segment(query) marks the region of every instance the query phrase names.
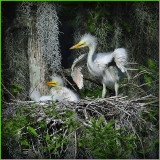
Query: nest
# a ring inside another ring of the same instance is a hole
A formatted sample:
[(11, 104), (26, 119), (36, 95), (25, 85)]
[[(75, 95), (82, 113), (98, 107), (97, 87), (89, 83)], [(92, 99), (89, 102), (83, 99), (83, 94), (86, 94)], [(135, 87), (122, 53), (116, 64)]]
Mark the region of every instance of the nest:
[[(67, 111), (71, 111), (74, 112), (73, 119), (81, 125), (87, 127), (87, 128), (92, 127), (92, 123), (91, 119), (94, 118), (97, 122), (101, 116), (105, 116), (102, 125), (108, 124), (111, 120), (115, 120), (114, 129), (125, 129), (128, 135), (132, 134), (137, 137), (140, 143), (142, 150), (145, 150), (145, 144), (142, 140), (139, 131), (146, 127), (148, 139), (150, 139), (150, 143), (155, 140), (158, 136), (158, 132), (154, 125), (142, 118), (141, 113), (148, 113), (151, 111), (147, 106), (151, 105), (158, 106), (158, 101), (155, 97), (151, 96), (147, 96), (136, 99), (132, 99), (128, 100), (127, 97), (120, 97), (117, 101), (115, 97), (105, 98), (99, 98), (95, 99), (89, 98), (81, 99), (78, 103), (70, 102), (58, 102), (54, 105), (52, 101), (36, 103), (32, 101), (19, 101), (7, 104), (8, 108), (2, 109), (2, 122), (6, 121), (11, 117), (13, 117), (17, 115), (19, 111), (19, 108), (25, 108), (20, 114), (24, 117), (29, 115), (35, 119), (34, 123), (29, 125), (35, 128), (35, 129), (38, 134), (37, 140), (30, 139), (32, 147), (22, 147), (18, 142), (18, 138), (16, 143), (17, 143), (19, 147), (18, 153), (14, 146), (9, 148), (10, 154), (15, 158), (25, 158), (23, 157), (31, 158), (35, 158), (36, 153), (39, 153), (38, 158), (46, 158), (46, 152), (40, 152), (38, 148), (45, 145), (42, 140), (44, 136), (42, 132), (41, 127), (36, 126), (39, 122), (43, 122), (47, 125), (47, 130), (44, 131), (54, 140), (57, 135), (61, 134), (67, 137), (73, 138), (73, 141), (66, 146), (62, 146), (54, 155), (54, 157), (51, 153), (49, 158), (80, 158), (77, 152), (76, 141), (77, 137), (80, 137), (81, 132), (77, 130), (76, 136), (74, 132), (70, 133), (68, 128), (63, 128), (63, 124), (66, 123), (66, 118), (64, 121), (63, 116), (67, 115)], [(19, 130), (19, 134), (26, 134), (24, 128), (28, 127), (23, 127)], [(129, 156), (136, 158), (134, 154)], [(54, 116), (53, 112), (57, 112)], [(72, 154), (68, 153), (72, 151)], [(21, 150), (21, 155), (19, 152)]]

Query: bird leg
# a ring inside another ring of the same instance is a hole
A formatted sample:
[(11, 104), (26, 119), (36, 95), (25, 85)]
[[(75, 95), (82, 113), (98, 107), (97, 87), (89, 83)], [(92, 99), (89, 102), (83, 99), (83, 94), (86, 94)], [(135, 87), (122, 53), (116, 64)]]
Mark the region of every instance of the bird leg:
[(115, 91), (116, 101), (118, 96), (118, 91), (119, 85), (116, 81), (115, 83)]
[(106, 86), (103, 82), (103, 89), (102, 94), (102, 98), (105, 98), (106, 92)]

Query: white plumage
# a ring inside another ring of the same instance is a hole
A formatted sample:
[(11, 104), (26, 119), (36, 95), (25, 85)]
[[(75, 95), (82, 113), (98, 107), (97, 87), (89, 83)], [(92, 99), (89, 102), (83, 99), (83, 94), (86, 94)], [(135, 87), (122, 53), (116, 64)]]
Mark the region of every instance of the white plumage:
[(31, 100), (36, 101), (34, 102), (39, 102), (40, 98), (40, 93), (35, 89), (31, 88), (30, 91), (30, 96)]
[(73, 62), (71, 75), (73, 79), (77, 85), (80, 89), (83, 87), (83, 76), (81, 72), (82, 65), (83, 66), (86, 62), (89, 71), (92, 75), (98, 77), (101, 82), (103, 85), (102, 97), (104, 98), (106, 93), (106, 86), (109, 88), (114, 88), (117, 97), (118, 93), (118, 87), (119, 89), (118, 81), (124, 77), (125, 71), (127, 74), (129, 79), (129, 76), (126, 67), (128, 57), (126, 49), (122, 48), (118, 48), (113, 51), (114, 52), (102, 53), (95, 53), (96, 45), (97, 45), (97, 41), (96, 37), (95, 37), (90, 34), (85, 34), (81, 39), (79, 43), (70, 48), (71, 49), (75, 49), (85, 47), (89, 47), (89, 53), (84, 54), (80, 56)]
[(51, 76), (52, 81), (48, 82), (47, 81), (47, 85), (51, 86), (50, 91), (51, 92), (47, 95), (45, 96), (41, 96), (40, 98), (40, 94), (36, 91), (32, 92), (32, 94), (30, 96), (31, 99), (37, 102), (41, 102), (50, 100), (63, 102), (66, 101), (72, 101), (77, 102), (79, 100), (79, 96), (74, 92), (68, 88), (64, 86), (64, 83), (61, 77), (59, 76), (53, 76), (55, 75)]
[(44, 96), (40, 98), (40, 99), (44, 101), (46, 98), (46, 100), (61, 101), (72, 101), (77, 102), (79, 100), (79, 96), (74, 92), (68, 88), (64, 86), (64, 83), (61, 77), (59, 76), (53, 76), (51, 77), (52, 81), (51, 82), (47, 82), (47, 85), (51, 86), (50, 92), (50, 96)]

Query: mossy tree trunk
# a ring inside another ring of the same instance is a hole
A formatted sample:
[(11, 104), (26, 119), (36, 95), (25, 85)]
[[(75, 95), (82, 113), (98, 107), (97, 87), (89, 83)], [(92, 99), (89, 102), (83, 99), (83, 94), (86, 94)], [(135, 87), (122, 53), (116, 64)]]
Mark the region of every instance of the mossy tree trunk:
[(58, 18), (56, 12), (56, 8), (54, 3), (44, 2), (18, 2), (16, 6), (15, 15), (14, 19), (12, 19), (12, 24), (6, 29), (5, 48), (6, 55), (5, 53), (4, 63), (6, 72), (5, 71), (7, 81), (3, 80), (3, 89), (7, 94), (7, 100), (13, 99), (28, 100), (31, 98), (33, 100), (37, 100), (40, 96), (49, 94), (49, 89), (46, 85), (46, 81), (49, 80), (49, 74), (53, 74), (61, 70), (61, 56), (59, 50), (59, 43), (58, 36), (59, 32), (58, 27)]
[(38, 97), (46, 94), (49, 93), (49, 89), (46, 85), (46, 83), (45, 83), (47, 78), (46, 78), (48, 74), (47, 69), (46, 63), (45, 62), (42, 56), (42, 53), (40, 45), (41, 45), (38, 40), (37, 36), (36, 31), (35, 21), (32, 22), (34, 23), (30, 26), (31, 28), (31, 35), (29, 36), (28, 43), (28, 57), (29, 57), (28, 61), (29, 65), (30, 89), (29, 93), (31, 98), (35, 100), (38, 100)]

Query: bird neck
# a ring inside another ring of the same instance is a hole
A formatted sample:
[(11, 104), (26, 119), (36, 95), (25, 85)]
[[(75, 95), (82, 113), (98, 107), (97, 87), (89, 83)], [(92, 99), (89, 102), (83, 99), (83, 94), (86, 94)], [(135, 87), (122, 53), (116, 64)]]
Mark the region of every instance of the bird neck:
[(89, 47), (88, 59), (88, 63), (89, 61), (91, 64), (92, 60), (93, 62), (92, 57), (95, 52), (95, 48), (97, 48), (93, 45), (92, 45), (90, 46)]
[(57, 91), (62, 89), (62, 87), (58, 85), (59, 86), (55, 86), (55, 88)]

